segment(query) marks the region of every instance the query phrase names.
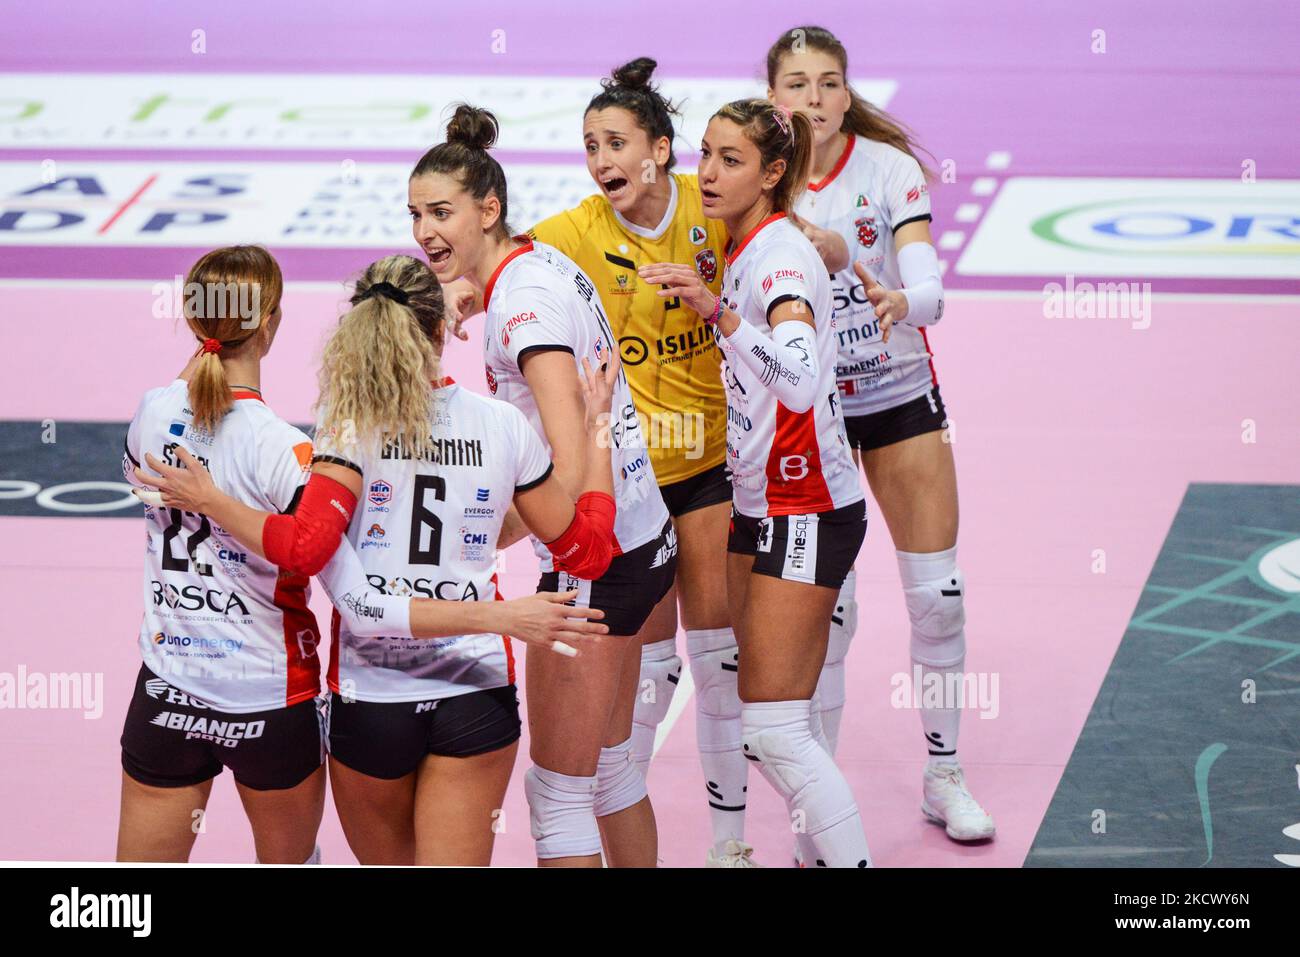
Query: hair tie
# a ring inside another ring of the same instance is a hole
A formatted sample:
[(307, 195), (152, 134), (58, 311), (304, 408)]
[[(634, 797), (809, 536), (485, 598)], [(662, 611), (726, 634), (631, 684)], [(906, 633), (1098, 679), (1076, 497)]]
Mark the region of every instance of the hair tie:
[(786, 137), (792, 137), (791, 117), (791, 113), (789, 109), (783, 106), (773, 106), (773, 120)]
[(214, 338), (205, 338), (202, 342), (202, 353), (206, 354), (210, 353), (214, 354), (219, 352), (222, 346), (221, 342)]
[(409, 305), (409, 295), (401, 289), (385, 281), (381, 281), (370, 285), (366, 292), (362, 295), (361, 300), (372, 298), (376, 296), (381, 295), (401, 305)]

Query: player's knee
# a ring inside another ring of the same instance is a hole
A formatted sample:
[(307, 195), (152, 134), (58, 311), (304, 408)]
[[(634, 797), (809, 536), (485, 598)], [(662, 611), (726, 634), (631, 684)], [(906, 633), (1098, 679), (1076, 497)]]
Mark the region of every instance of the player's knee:
[(531, 833), (536, 843), (537, 856), (542, 859), (593, 855), (601, 852), (601, 841), (594, 811), (594, 801), (598, 777), (564, 775), (534, 765), (524, 775), (525, 794), (529, 805)]
[(683, 660), (674, 653), (674, 639), (667, 640), (643, 646), (637, 695), (634, 707), (634, 721), (639, 724), (657, 726), (666, 715), (681, 674)]
[(964, 575), (955, 567), (950, 574), (941, 579), (919, 583), (904, 589), (906, 602), (912, 627), (911, 651), (915, 660), (937, 667), (945, 667), (959, 663), (965, 655)]
[(697, 707), (701, 713), (718, 718), (736, 718), (741, 716), (741, 705), (737, 690), (739, 654), (734, 636), (729, 629), (721, 630), (716, 640), (687, 641), (693, 679), (696, 687)]
[(818, 747), (812, 735), (807, 711), (796, 721), (783, 720), (779, 724), (771, 720), (771, 715), (762, 710), (746, 707), (742, 711), (742, 750), (746, 758), (757, 763), (762, 773), (787, 801), (798, 802), (801, 794), (814, 782), (816, 765), (809, 759), (810, 752)]
[(620, 744), (602, 749), (598, 761), (597, 782), (593, 806), (595, 817), (603, 817), (633, 806), (647, 796), (646, 784), (642, 773), (633, 760), (631, 738)]

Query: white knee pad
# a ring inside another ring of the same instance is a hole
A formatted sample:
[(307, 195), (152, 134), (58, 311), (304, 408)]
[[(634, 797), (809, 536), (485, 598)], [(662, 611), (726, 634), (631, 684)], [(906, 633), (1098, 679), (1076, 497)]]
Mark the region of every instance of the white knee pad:
[(597, 782), (593, 806), (595, 816), (599, 818), (618, 812), (634, 805), (647, 796), (646, 784), (642, 773), (633, 760), (631, 737), (617, 746), (602, 748), (598, 761)]
[(714, 629), (688, 632), (688, 651), (698, 708), (701, 713), (718, 718), (740, 718), (741, 705), (737, 690), (738, 678), (738, 649), (733, 631), (729, 629)]
[(662, 722), (668, 711), (681, 674), (682, 660), (674, 652), (674, 638), (642, 646), (639, 683), (634, 710), (634, 722), (653, 728)]
[(602, 847), (594, 810), (594, 798), (597, 787), (597, 776), (568, 776), (533, 765), (524, 776), (525, 793), (530, 809), (531, 833), (536, 843), (538, 859), (545, 859), (600, 854)]
[(851, 568), (837, 598), (837, 603), (832, 615), (827, 658), (828, 665), (842, 661), (856, 632), (858, 623), (858, 605), (855, 598), (856, 586), (856, 573)]
[(940, 579), (905, 585), (904, 591), (907, 608), (912, 627), (910, 647), (913, 660), (937, 668), (951, 667), (963, 662), (965, 653), (964, 577), (960, 569), (954, 567), (950, 574)]
[(806, 831), (812, 836), (858, 813), (848, 785), (837, 771), (829, 754), (816, 740), (810, 726), (811, 701), (806, 701), (770, 702), (746, 705), (743, 714), (743, 749), (747, 758), (757, 762), (763, 775), (786, 801), (790, 809), (804, 811)]

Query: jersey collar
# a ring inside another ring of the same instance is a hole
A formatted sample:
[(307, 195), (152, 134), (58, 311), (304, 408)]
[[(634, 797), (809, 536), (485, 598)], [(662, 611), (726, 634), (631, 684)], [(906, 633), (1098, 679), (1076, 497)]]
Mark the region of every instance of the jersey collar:
[(726, 256), (726, 264), (731, 266), (752, 239), (764, 228), (770, 224), (786, 217), (785, 212), (775, 212), (763, 220), (748, 233)]
[(670, 226), (675, 215), (678, 199), (678, 189), (676, 177), (669, 173), (670, 185), (670, 199), (664, 214), (658, 225), (651, 230), (637, 225), (624, 218), (618, 211), (611, 206), (612, 211), (617, 222), (627, 231), (637, 236), (652, 240), (658, 240), (664, 235)]
[(506, 266), (516, 258), (533, 250), (533, 241), (526, 236), (517, 236), (516, 239), (527, 240), (526, 244), (518, 247), (506, 256), (498, 265), (486, 283), (483, 300), (483, 307), (485, 311), (488, 309), (490, 298), (497, 280)]
[(257, 392), (247, 389), (232, 389), (231, 394), (232, 400), (245, 400), (245, 399), (258, 401), (264, 403), (263, 397)]
[(809, 191), (817, 192), (829, 185), (839, 174), (847, 163), (853, 150), (856, 139), (855, 134), (849, 134), (843, 151), (833, 167), (825, 177), (816, 183), (808, 183)]
[(431, 384), (434, 389), (441, 389), (455, 384), (454, 379), (450, 376), (446, 376), (439, 379), (431, 381)]

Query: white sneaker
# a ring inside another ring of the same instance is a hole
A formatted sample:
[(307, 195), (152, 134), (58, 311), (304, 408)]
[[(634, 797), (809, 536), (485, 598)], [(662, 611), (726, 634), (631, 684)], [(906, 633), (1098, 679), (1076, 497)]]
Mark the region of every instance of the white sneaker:
[(725, 842), (722, 853), (718, 854), (715, 849), (710, 848), (705, 864), (705, 868), (759, 868), (763, 866), (752, 860), (753, 847), (747, 844), (730, 838)]
[(940, 765), (932, 768), (928, 766), (923, 777), (923, 794), (922, 811), (930, 821), (944, 825), (948, 837), (958, 841), (971, 841), (992, 838), (995, 832), (993, 819), (968, 791), (960, 765)]

